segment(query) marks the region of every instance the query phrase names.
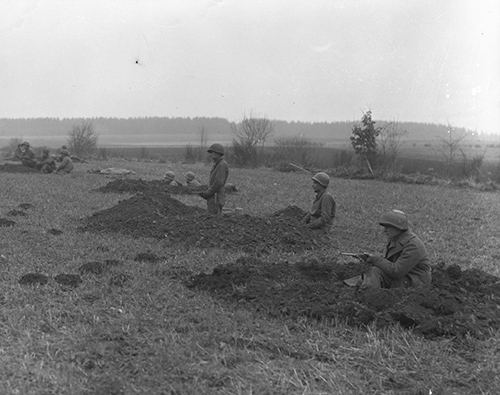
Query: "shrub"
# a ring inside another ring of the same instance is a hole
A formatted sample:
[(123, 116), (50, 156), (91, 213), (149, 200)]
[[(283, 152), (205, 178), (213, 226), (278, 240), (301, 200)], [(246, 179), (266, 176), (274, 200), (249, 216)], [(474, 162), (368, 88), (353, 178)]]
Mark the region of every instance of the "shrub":
[(82, 157), (88, 157), (95, 153), (97, 149), (97, 144), (98, 136), (94, 129), (93, 125), (91, 121), (83, 121), (78, 125), (74, 125), (68, 136), (68, 145), (71, 152), (76, 155)]

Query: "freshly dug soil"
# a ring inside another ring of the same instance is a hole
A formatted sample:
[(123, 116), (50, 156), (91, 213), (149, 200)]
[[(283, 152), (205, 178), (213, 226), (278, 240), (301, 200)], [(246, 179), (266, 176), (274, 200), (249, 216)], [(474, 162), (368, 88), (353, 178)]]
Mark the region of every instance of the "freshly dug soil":
[(10, 163), (6, 163), (1, 165), (0, 166), (0, 172), (17, 173), (37, 173), (42, 174), (39, 170), (25, 166), (19, 163), (20, 164)]
[(18, 282), (22, 285), (43, 285), (47, 284), (48, 280), (48, 276), (44, 274), (40, 273), (27, 273), (19, 278)]
[[(118, 193), (156, 192), (167, 192), (171, 194), (197, 194), (208, 189), (207, 185), (204, 185), (196, 187), (189, 187), (184, 185), (176, 186), (169, 186), (162, 180), (154, 180), (148, 181), (140, 179), (116, 179), (101, 187), (95, 190), (100, 192), (107, 193), (111, 192)], [(233, 193), (237, 192), (237, 188), (233, 184), (228, 184), (225, 189), (227, 193)]]
[(62, 285), (70, 287), (78, 287), (82, 281), (82, 279), (79, 275), (62, 273), (55, 276), (54, 279), (56, 282)]
[(172, 243), (205, 248), (214, 247), (230, 249), (242, 249), (247, 252), (255, 252), (264, 253), (274, 249), (283, 251), (298, 252), (322, 245), (327, 245), (329, 238), (323, 231), (311, 230), (301, 225), (301, 219), (306, 213), (298, 208), (285, 209), (267, 218), (244, 215), (225, 215), (218, 217), (208, 215), (204, 209), (186, 205), (171, 197), (168, 193), (150, 191), (145, 194), (138, 194), (128, 199), (121, 201), (114, 207), (95, 213), (86, 219), (81, 230), (95, 231), (119, 232), (137, 237), (151, 237), (161, 239), (167, 239)]
[(3, 227), (10, 227), (15, 225), (16, 223), (17, 222), (8, 219), (2, 218), (0, 218), (0, 226)]
[(234, 263), (216, 267), (211, 274), (200, 274), (192, 277), (185, 282), (188, 287), (207, 291), (216, 296), (275, 317), (289, 317), (293, 319), (304, 317), (321, 320), (340, 320), (354, 326), (365, 326), (373, 323), (380, 328), (397, 323), (405, 328), (410, 328), (428, 338), (440, 337), (459, 338), (469, 335), (478, 338), (488, 337), (494, 331), (500, 329), (500, 279), (476, 269), (462, 271), (456, 266), (434, 268), (432, 286), (427, 289), (387, 289), (358, 291), (343, 284), (342, 280), (363, 272), (368, 268), (362, 263), (342, 264), (335, 262), (322, 263), (314, 259), (293, 264), (283, 263), (269, 264), (252, 257), (241, 257)]
[(9, 216), (27, 216), (27, 213), (25, 211), (16, 209), (12, 209), (6, 214)]

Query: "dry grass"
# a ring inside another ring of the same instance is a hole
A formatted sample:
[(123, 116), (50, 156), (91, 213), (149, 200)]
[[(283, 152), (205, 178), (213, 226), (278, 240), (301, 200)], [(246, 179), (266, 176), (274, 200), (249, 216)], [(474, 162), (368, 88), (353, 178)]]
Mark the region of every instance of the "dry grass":
[[(17, 394), (112, 394), (127, 393), (314, 394), (403, 393), (414, 394), (495, 393), (500, 386), (498, 375), (500, 341), (497, 333), (486, 341), (471, 340), (460, 344), (449, 340), (427, 341), (397, 327), (387, 330), (355, 330), (343, 324), (285, 321), (271, 319), (185, 288), (176, 277), (188, 271), (209, 271), (218, 264), (235, 260), (240, 254), (233, 252), (179, 248), (164, 241), (131, 238), (121, 235), (99, 235), (76, 232), (80, 219), (99, 209), (109, 207), (126, 196), (91, 192), (111, 179), (84, 172), (103, 163), (77, 166), (77, 171), (69, 176), (1, 173), (1, 217), (20, 203), (33, 203), (26, 216), (9, 217), (18, 223), (13, 227), (0, 229), (0, 253), (8, 258), (2, 264), (0, 304), (0, 393)], [(500, 242), (499, 194), (426, 186), (334, 179), (331, 187), (338, 205), (334, 245), (320, 254), (336, 254), (338, 250), (379, 250), (384, 243), (375, 219), (387, 208), (397, 207), (409, 212), (416, 232), (427, 242), (433, 261), (457, 262), (466, 267), (477, 267), (499, 276)], [(265, 169), (251, 170), (231, 170), (231, 180), (243, 192), (229, 196), (228, 207), (242, 207), (247, 214), (265, 215), (291, 204), (307, 208), (312, 198), (309, 176), (302, 174), (284, 174)], [(193, 169), (205, 180), (210, 167), (202, 165), (159, 164), (115, 161), (104, 165), (130, 168), (146, 179), (159, 178), (169, 168), (180, 174)], [(78, 273), (78, 267), (85, 262), (117, 258), (123, 264), (114, 266), (101, 276), (85, 274), (80, 288), (64, 288), (52, 279), (58, 273)], [(20, 286), (16, 280), (26, 272), (42, 272), (52, 277), (47, 285), (35, 287)], [(134, 262), (136, 253), (149, 251), (164, 258), (158, 263)], [(186, 195), (182, 201), (203, 206), (201, 199)], [(271, 255), (269, 262), (300, 257)], [(57, 237), (46, 232), (52, 227), (64, 232)]]

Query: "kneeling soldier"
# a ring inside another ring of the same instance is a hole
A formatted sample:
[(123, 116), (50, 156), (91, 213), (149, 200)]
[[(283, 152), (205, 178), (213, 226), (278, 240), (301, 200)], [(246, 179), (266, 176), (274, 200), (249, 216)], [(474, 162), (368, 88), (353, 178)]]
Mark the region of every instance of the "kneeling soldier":
[(397, 210), (393, 210), (381, 216), (379, 224), (383, 226), (388, 242), (383, 257), (369, 254), (357, 254), (358, 258), (372, 265), (367, 273), (344, 281), (347, 285), (354, 286), (358, 285), (362, 288), (386, 288), (409, 287), (428, 286), (431, 282), (431, 270), (424, 244), (418, 237), (409, 230), (408, 220), (404, 212)]

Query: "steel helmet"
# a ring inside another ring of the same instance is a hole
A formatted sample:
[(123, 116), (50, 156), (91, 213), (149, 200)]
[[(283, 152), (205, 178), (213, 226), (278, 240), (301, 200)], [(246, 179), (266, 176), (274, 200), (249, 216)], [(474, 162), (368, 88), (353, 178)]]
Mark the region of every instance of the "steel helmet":
[(312, 180), (316, 182), (325, 188), (328, 187), (330, 179), (328, 175), (324, 172), (317, 172), (312, 178)]
[(165, 178), (167, 178), (174, 179), (175, 177), (175, 173), (172, 171), (167, 171), (165, 174)]
[(27, 141), (25, 141), (21, 143), (20, 146), (23, 146), (30, 147), (30, 143)]
[(207, 152), (212, 152), (217, 153), (221, 155), (224, 155), (224, 149), (222, 145), (217, 143), (214, 143), (208, 148)]
[(186, 179), (191, 180), (193, 180), (195, 178), (195, 174), (191, 171), (188, 171), (185, 175)]
[(409, 225), (408, 220), (406, 215), (403, 211), (397, 210), (393, 210), (383, 214), (379, 220), (379, 224), (383, 226), (389, 226), (393, 227), (402, 231), (408, 230)]

